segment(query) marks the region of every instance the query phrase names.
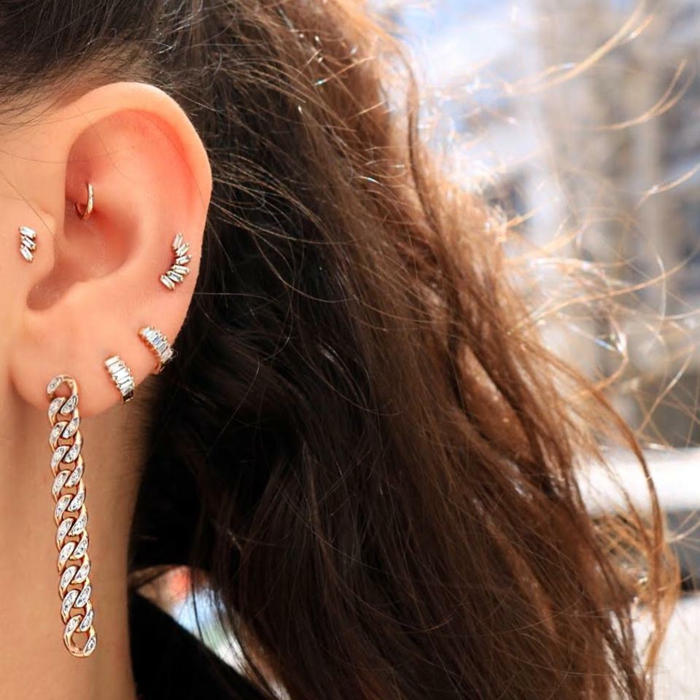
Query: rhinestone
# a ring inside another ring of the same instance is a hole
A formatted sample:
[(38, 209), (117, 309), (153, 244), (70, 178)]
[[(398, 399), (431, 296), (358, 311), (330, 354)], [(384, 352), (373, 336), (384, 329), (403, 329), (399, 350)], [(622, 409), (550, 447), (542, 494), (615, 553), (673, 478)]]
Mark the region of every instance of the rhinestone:
[(97, 639), (96, 635), (92, 635), (88, 640), (83, 650), (83, 655), (88, 656), (93, 653), (97, 644)]
[(57, 389), (60, 384), (62, 380), (61, 376), (56, 376), (48, 383), (47, 388), (47, 394), (51, 394)]
[(65, 456), (63, 461), (67, 463), (71, 463), (75, 462), (77, 458), (80, 453), (82, 445), (81, 441), (76, 441)]
[(60, 445), (54, 452), (51, 461), (51, 465), (54, 470), (61, 461), (70, 447), (67, 445)]
[(57, 502), (55, 510), (55, 519), (57, 523), (61, 520), (61, 517), (65, 511), (71, 501), (73, 497), (71, 494), (66, 494), (61, 497)]
[(66, 481), (70, 474), (69, 470), (61, 470), (56, 476), (52, 488), (53, 497), (57, 497), (64, 485)]
[(77, 570), (77, 566), (71, 566), (66, 569), (61, 577), (60, 584), (60, 590), (62, 594), (71, 582)]
[[(60, 571), (71, 556), (74, 552), (74, 548), (77, 552), (76, 546), (74, 542), (67, 542), (62, 548), (59, 554), (58, 563), (58, 567)], [(81, 554), (74, 558), (80, 558)]]
[(55, 449), (57, 441), (63, 429), (66, 427), (67, 423), (64, 421), (57, 423), (52, 429), (49, 440), (51, 447)]
[(84, 632), (88, 630), (92, 624), (94, 616), (94, 609), (92, 608), (86, 613), (85, 617), (80, 625), (79, 630), (80, 632)]
[(87, 533), (86, 533), (75, 548), (75, 550), (72, 555), (72, 559), (81, 559), (87, 550), (89, 542)]
[(70, 637), (76, 629), (81, 619), (79, 615), (76, 615), (71, 618), (65, 627), (64, 636)]
[(84, 530), (87, 524), (87, 513), (83, 512), (78, 518), (70, 531), (70, 536), (76, 536), (81, 534)]
[(74, 487), (80, 480), (84, 471), (84, 467), (82, 463), (79, 463), (74, 469), (67, 481), (66, 486), (70, 488)]
[(75, 601), (79, 594), (79, 592), (76, 588), (67, 593), (63, 600), (61, 608), (64, 621), (68, 618), (70, 611), (74, 606)]
[(90, 562), (88, 558), (82, 565), (78, 571), (74, 578), (74, 582), (77, 584), (81, 583), (86, 580), (89, 574), (90, 570)]
[(175, 286), (172, 280), (171, 280), (165, 275), (161, 275), (160, 280), (163, 285), (170, 290), (174, 290)]
[(78, 394), (74, 394), (69, 397), (64, 406), (60, 410), (61, 414), (66, 415), (74, 411), (78, 403)]
[(80, 423), (80, 416), (75, 416), (67, 425), (61, 437), (65, 439), (70, 439), (77, 431), (79, 427)]
[(79, 608), (84, 607), (90, 598), (92, 590), (90, 585), (88, 583), (83, 589), (80, 593), (74, 604), (74, 607)]
[(60, 408), (66, 400), (64, 397), (57, 397), (51, 401), (49, 408), (48, 414), (50, 420), (52, 420)]
[(57, 546), (61, 546), (67, 534), (74, 522), (73, 518), (66, 518), (60, 525), (57, 532), (56, 538)]
[(85, 490), (81, 489), (75, 496), (68, 506), (67, 510), (70, 512), (74, 512), (80, 509), (84, 502), (85, 498)]
[(23, 225), (19, 227), (19, 232), (21, 235), (33, 240), (36, 238), (36, 231), (29, 227)]
[(73, 497), (73, 494), (67, 493), (57, 500), (56, 505), (56, 509), (53, 514), (55, 520), (57, 525), (61, 519), (61, 516), (65, 513), (69, 503)]
[(34, 257), (30, 250), (24, 246), (21, 246), (19, 250), (24, 259), (28, 262), (32, 262)]

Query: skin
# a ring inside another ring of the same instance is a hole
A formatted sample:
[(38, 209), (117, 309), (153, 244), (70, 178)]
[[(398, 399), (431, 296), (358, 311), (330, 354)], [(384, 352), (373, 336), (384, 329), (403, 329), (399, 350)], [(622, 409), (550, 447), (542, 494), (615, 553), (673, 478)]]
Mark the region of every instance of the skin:
[[(133, 699), (136, 695), (129, 659), (126, 590), (128, 537), (140, 472), (148, 379), (155, 369), (154, 358), (136, 335), (141, 327), (153, 324), (173, 340), (179, 332), (192, 299), (211, 189), (211, 172), (203, 145), (183, 111), (164, 92), (145, 84), (120, 82), (102, 86), (56, 104), (48, 100), (21, 114), (21, 121), (0, 126), (0, 329), (0, 604), (0, 697), (44, 700)], [(83, 435), (95, 619), (99, 643), (94, 656), (75, 660), (63, 647), (49, 459), (46, 383), (60, 372), (74, 376), (79, 383)], [(191, 244), (191, 274), (171, 293), (160, 284), (159, 277), (172, 263), (170, 243), (179, 230)], [(137, 384), (137, 399), (124, 406), (104, 367), (105, 358), (118, 353), (130, 367)], [(35, 262), (27, 264), (19, 253), (18, 225), (27, 225), (38, 231)], [(95, 214), (86, 222), (75, 214), (74, 202), (85, 202), (87, 181), (95, 187)]]

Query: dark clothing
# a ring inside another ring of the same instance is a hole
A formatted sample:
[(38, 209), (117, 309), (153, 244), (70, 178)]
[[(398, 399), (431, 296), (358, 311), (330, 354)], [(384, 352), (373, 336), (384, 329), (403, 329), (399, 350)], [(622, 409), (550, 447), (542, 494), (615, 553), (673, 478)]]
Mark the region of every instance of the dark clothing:
[(130, 603), (130, 625), (132, 664), (139, 694), (144, 700), (262, 700), (262, 695), (257, 691), (238, 673), (222, 661), (196, 638), (168, 615), (142, 596), (133, 594)]

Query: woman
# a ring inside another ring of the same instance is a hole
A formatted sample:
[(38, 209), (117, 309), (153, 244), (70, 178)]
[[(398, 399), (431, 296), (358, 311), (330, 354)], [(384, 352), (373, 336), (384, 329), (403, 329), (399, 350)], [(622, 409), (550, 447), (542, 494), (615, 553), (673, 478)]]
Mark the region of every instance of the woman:
[[(587, 517), (573, 477), (574, 463), (598, 458), (595, 444), (605, 433), (626, 433), (604, 402), (546, 354), (529, 328), (499, 255), (497, 230), (484, 207), (433, 176), (410, 124), (389, 107), (387, 74), (398, 66), (395, 46), (352, 2), (287, 0), (1, 0), (0, 11), (3, 107), (0, 154), (3, 238), (0, 355), (2, 448), (0, 698), (270, 698), (281, 690), (294, 700), (647, 698), (652, 692), (632, 630), (631, 607), (643, 571), (648, 609), (659, 623), (667, 576), (658, 513), (649, 532), (632, 516), (626, 530), (607, 531)], [(146, 579), (185, 564), (216, 594), (223, 619), (246, 651), (246, 680), (218, 662), (135, 591)]]

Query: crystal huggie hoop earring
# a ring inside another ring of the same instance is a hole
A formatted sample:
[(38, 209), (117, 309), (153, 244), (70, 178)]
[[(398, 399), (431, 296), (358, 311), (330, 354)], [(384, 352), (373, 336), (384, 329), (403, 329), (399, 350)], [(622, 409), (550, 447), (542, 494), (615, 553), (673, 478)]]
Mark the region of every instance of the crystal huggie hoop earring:
[[(98, 639), (93, 625), (94, 609), (91, 601), (92, 585), (90, 578), (91, 563), (88, 553), (88, 535), (87, 530), (88, 514), (85, 502), (86, 491), (83, 479), (84, 469), (80, 423), (78, 385), (74, 378), (60, 374), (49, 382), (46, 390), (50, 400), (48, 415), (51, 426), (49, 444), (52, 451), (51, 466), (54, 477), (52, 492), (56, 504), (54, 516), (57, 527), (56, 542), (58, 552), (59, 593), (61, 600), (61, 613), (65, 627), (63, 637), (66, 648), (74, 657), (88, 657), (94, 652)], [(64, 384), (70, 392), (69, 396), (57, 396), (56, 392)], [(87, 635), (82, 645), (75, 639), (76, 635)]]
[(170, 343), (165, 335), (157, 329), (150, 326), (142, 328), (139, 332), (139, 337), (152, 353), (157, 362), (156, 373), (161, 372), (165, 365), (173, 359), (174, 353)]

